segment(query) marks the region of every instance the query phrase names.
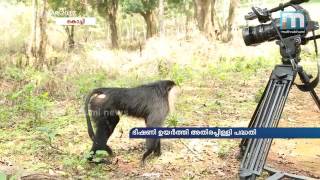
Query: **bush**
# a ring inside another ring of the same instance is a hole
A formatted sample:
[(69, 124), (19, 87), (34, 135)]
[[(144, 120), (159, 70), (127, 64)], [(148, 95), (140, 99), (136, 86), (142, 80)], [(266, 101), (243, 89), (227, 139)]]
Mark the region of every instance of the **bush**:
[(262, 96), (264, 91), (264, 86), (262, 89), (261, 87), (255, 95), (255, 102), (258, 103), (259, 103), (260, 100)]
[(238, 145), (235, 142), (231, 141), (219, 141), (219, 145), (218, 156), (219, 158), (223, 158), (227, 157), (232, 150), (232, 149), (236, 148), (234, 147)]
[(176, 81), (174, 82), (178, 85), (181, 85), (184, 81), (189, 80), (192, 78), (192, 69), (189, 67), (176, 64), (175, 63), (170, 71), (169, 76), (171, 80)]
[(36, 85), (33, 82), (26, 84), (22, 89), (9, 95), (9, 99), (13, 102), (17, 109), (19, 113), (18, 114), (27, 112), (33, 114), (34, 121), (35, 120), (41, 119), (41, 116), (45, 111), (50, 104), (50, 100), (47, 92), (45, 92), (38, 94), (35, 93), (36, 89)]
[(166, 124), (170, 127), (177, 127), (179, 123), (179, 118), (177, 114), (175, 113), (171, 114), (170, 114), (167, 119)]
[(69, 81), (76, 86), (76, 96), (77, 98), (81, 98), (85, 95), (91, 90), (95, 88), (100, 87), (106, 84), (107, 82), (107, 77), (108, 77), (105, 71), (101, 69), (100, 70), (96, 70), (95, 72), (79, 74), (79, 75), (72, 77), (67, 81)]
[(209, 73), (212, 77), (217, 78), (223, 81), (228, 79), (231, 74), (234, 73), (239, 74), (245, 78), (246, 79), (247, 79), (251, 77), (257, 72), (262, 69), (264, 69), (270, 66), (271, 64), (272, 63), (263, 57), (253, 58), (248, 58), (241, 56), (239, 57), (234, 57), (230, 58), (224, 57), (220, 57), (219, 61), (220, 62), (214, 65), (209, 65)]

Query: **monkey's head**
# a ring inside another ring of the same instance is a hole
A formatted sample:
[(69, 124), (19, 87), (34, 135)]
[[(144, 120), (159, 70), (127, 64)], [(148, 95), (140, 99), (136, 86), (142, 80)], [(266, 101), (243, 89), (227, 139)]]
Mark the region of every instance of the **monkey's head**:
[(176, 86), (176, 83), (174, 81), (170, 80), (164, 80), (160, 81), (160, 82), (163, 87), (165, 87), (166, 91), (169, 92), (170, 92), (171, 89)]
[(176, 84), (174, 81), (168, 80), (163, 80), (165, 81), (161, 81), (165, 84), (166, 89), (168, 93), (168, 97), (169, 109), (170, 112), (174, 112), (175, 110), (174, 105), (176, 101), (177, 96), (180, 94), (180, 89)]

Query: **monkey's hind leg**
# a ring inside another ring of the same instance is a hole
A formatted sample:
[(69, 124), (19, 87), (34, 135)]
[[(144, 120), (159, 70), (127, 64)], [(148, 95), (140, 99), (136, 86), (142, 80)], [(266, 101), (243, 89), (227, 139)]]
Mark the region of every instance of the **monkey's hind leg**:
[(103, 150), (108, 152), (108, 154), (112, 154), (111, 148), (108, 145), (107, 147), (107, 142), (109, 138), (113, 132), (114, 128), (115, 128), (119, 121), (119, 117), (117, 116), (104, 116), (102, 115), (97, 118), (94, 118), (95, 126), (96, 126), (95, 139), (92, 146), (91, 151), (93, 151), (94, 155), (98, 150)]
[[(113, 133), (115, 128), (119, 122), (120, 119), (118, 115), (116, 114), (117, 115), (108, 116), (108, 118), (106, 120), (107, 126), (107, 130), (106, 128), (107, 133), (106, 142), (107, 143), (109, 139), (110, 137)], [(113, 156), (113, 152), (111, 148), (106, 144), (106, 150), (110, 156)]]
[[(107, 153), (111, 156), (113, 155), (113, 151), (112, 150), (107, 144), (108, 139), (109, 139), (113, 132), (120, 119), (118, 115), (114, 115), (112, 116), (100, 116), (99, 118), (95, 118), (96, 130), (95, 141), (94, 141), (91, 149), (92, 155), (88, 160), (92, 161), (92, 160), (94, 156), (98, 150), (102, 150), (107, 151)], [(104, 162), (105, 161), (101, 161), (100, 163)]]
[(107, 130), (107, 126), (106, 119), (105, 121), (104, 118), (99, 118), (95, 119), (95, 123), (96, 127), (95, 137), (91, 150), (94, 154), (99, 150), (105, 150), (107, 149), (106, 145), (107, 137), (107, 133), (106, 128)]
[(97, 152), (98, 151), (100, 150), (107, 151), (109, 155), (110, 154), (111, 148), (106, 145), (107, 139), (107, 130), (106, 132), (107, 125), (105, 120), (102, 120), (104, 119), (100, 117), (98, 118), (92, 118), (94, 119), (95, 127), (96, 125), (95, 137), (93, 141), (92, 147), (90, 151), (90, 157), (87, 159), (95, 163), (102, 163), (102, 161), (97, 162), (93, 160)]

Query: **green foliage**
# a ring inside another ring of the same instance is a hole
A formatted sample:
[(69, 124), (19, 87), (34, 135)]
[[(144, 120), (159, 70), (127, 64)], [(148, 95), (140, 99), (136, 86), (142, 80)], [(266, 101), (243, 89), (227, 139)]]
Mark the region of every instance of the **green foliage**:
[(0, 128), (1, 128), (10, 124), (9, 120), (15, 115), (16, 109), (14, 108), (9, 108), (4, 105), (0, 105)]
[(157, 7), (158, 3), (158, 0), (133, 0), (135, 1), (129, 0), (122, 0), (121, 3), (122, 6), (124, 11), (125, 12), (129, 14), (134, 13), (144, 13), (144, 12), (153, 10)]
[(187, 16), (191, 16), (193, 12), (192, 5), (193, 7), (193, 1), (191, 0), (169, 0), (165, 2), (167, 2), (167, 6), (168, 8), (166, 9), (169, 14), (170, 12), (170, 16), (174, 16), (179, 13), (182, 13)]
[(3, 73), (3, 75), (6, 79), (11, 80), (21, 81), (21, 80), (25, 79), (24, 73), (22, 73), (21, 69), (14, 66), (10, 66), (8, 67), (7, 67)]
[(258, 103), (259, 103), (260, 100), (262, 96), (264, 91), (264, 87), (261, 87), (255, 95), (255, 102)]
[[(80, 156), (72, 154), (69, 155), (64, 157), (62, 161), (64, 171), (69, 172), (75, 172), (78, 174), (85, 174), (87, 178), (84, 179), (91, 179), (95, 177), (94, 179), (101, 179), (101, 177), (106, 177), (106, 173), (105, 168), (108, 167), (104, 164), (92, 164), (88, 163), (87, 158), (92, 157), (93, 153), (94, 152), (92, 152), (84, 154), (84, 156)], [(97, 157), (93, 159), (93, 163), (94, 162), (100, 163), (103, 158), (107, 156), (107, 155), (106, 151), (97, 151), (95, 156)]]
[(214, 100), (206, 102), (206, 106), (203, 111), (205, 112), (209, 112), (209, 113), (213, 111), (217, 111), (222, 109), (223, 108), (223, 104), (222, 104), (221, 100), (217, 99), (215, 100)]
[(99, 163), (100, 162), (105, 158), (109, 155), (108, 154), (107, 151), (99, 150), (97, 151), (96, 152), (96, 153), (92, 161), (95, 162)]
[(84, 154), (84, 159), (88, 159), (92, 157), (93, 157), (94, 153), (95, 152), (91, 151)]
[(57, 134), (53, 129), (46, 127), (41, 127), (37, 128), (37, 130), (44, 134), (48, 139), (48, 142), (51, 146), (54, 139), (57, 135)]
[(101, 17), (106, 17), (107, 13), (106, 15), (107, 10), (110, 5), (109, 2), (110, 4), (110, 0), (105, 0), (103, 1), (89, 1), (92, 6), (96, 9), (97, 9), (97, 11)]
[(20, 179), (18, 175), (15, 175), (11, 176), (9, 180), (19, 180)]
[(170, 79), (171, 79), (176, 82), (177, 85), (181, 85), (184, 81), (191, 78), (192, 76), (192, 69), (190, 67), (184, 66), (178, 64), (174, 64), (171, 70), (170, 71), (169, 75)]
[(75, 156), (67, 156), (64, 158), (62, 162), (64, 166), (64, 168), (71, 170), (77, 170), (78, 172), (79, 168), (84, 168), (82, 167), (86, 165), (86, 159), (82, 158), (84, 157), (77, 156), (73, 155)]
[(3, 78), (7, 81), (19, 82), (19, 84), (14, 91), (1, 94), (0, 95), (4, 97), (14, 106), (10, 107), (10, 111), (6, 106), (0, 109), (0, 115), (2, 123), (6, 123), (6, 122), (10, 123), (9, 120), (17, 114), (21, 115), (21, 114), (25, 115), (29, 114), (33, 115), (33, 120), (41, 119), (41, 114), (43, 114), (50, 105), (51, 103), (48, 92), (40, 90), (41, 86), (49, 79), (48, 73), (44, 72), (37, 71), (32, 68), (27, 68), (23, 70), (14, 66), (7, 66), (4, 70), (3, 75), (2, 73)]
[(158, 73), (161, 78), (164, 79), (168, 78), (176, 82), (177, 85), (181, 85), (184, 81), (189, 80), (191, 79), (194, 73), (193, 74), (193, 69), (187, 65), (171, 64), (167, 61), (162, 59), (158, 61)]
[(209, 65), (209, 74), (213, 77), (215, 77), (223, 81), (224, 81), (230, 78), (232, 74), (239, 74), (245, 78), (246, 79), (253, 77), (253, 75), (259, 71), (259, 70), (264, 69), (270, 66), (271, 62), (268, 60), (262, 57), (254, 58), (247, 58), (240, 56), (242, 57), (235, 57), (231, 58), (225, 57), (220, 57), (219, 62), (219, 63), (213, 65)]
[(49, 74), (48, 72), (44, 71), (38, 71), (35, 69), (31, 67), (27, 67), (23, 69), (13, 65), (10, 65), (6, 66), (2, 76), (7, 80), (17, 81), (30, 82), (34, 83), (36, 85), (40, 85), (49, 79), (50, 79)]
[(302, 51), (301, 55), (300, 56), (302, 60), (316, 60), (317, 58), (316, 54), (312, 51)]
[(235, 148), (234, 147), (238, 146), (237, 145), (236, 142), (232, 141), (219, 141), (219, 144), (218, 157), (223, 158), (227, 157), (230, 153), (231, 150)]
[[(70, 14), (71, 11), (75, 11), (75, 15), (77, 16), (85, 14), (85, 6), (86, 6), (83, 1), (84, 0), (71, 0), (73, 1), (65, 0), (49, 0), (48, 2), (50, 7), (51, 7), (53, 11), (57, 11), (60, 13), (54, 15), (57, 16), (75, 16)], [(70, 12), (67, 12), (68, 11)]]
[(28, 112), (33, 114), (35, 120), (40, 119), (42, 114), (50, 104), (50, 100), (47, 92), (40, 93), (35, 95), (36, 87), (35, 83), (31, 82), (31, 83), (26, 84), (22, 89), (9, 95), (8, 98), (16, 104), (18, 111), (23, 112)]
[(178, 114), (174, 113), (171, 113), (168, 117), (166, 121), (166, 124), (170, 127), (177, 127), (179, 123), (179, 119)]
[(77, 92), (76, 97), (81, 98), (91, 90), (95, 88), (103, 86), (107, 81), (107, 77), (108, 77), (105, 71), (101, 69), (99, 70), (94, 71), (96, 72), (86, 73), (80, 74), (70, 78), (69, 80), (76, 86)]
[(223, 98), (225, 96), (225, 92), (223, 91), (218, 91), (216, 94), (217, 97), (219, 98)]
[[(14, 131), (5, 131), (6, 134), (3, 134), (6, 138), (8, 142), (6, 145), (5, 143), (3, 147), (0, 148), (6, 147), (7, 151), (6, 153), (4, 150), (4, 154), (11, 154), (16, 155), (20, 154), (27, 155), (32, 155), (39, 154), (39, 151), (43, 151), (46, 146), (46, 145), (42, 144), (44, 143), (40, 141), (39, 142), (35, 135), (34, 129), (29, 127), (29, 128), (22, 129), (21, 127), (23, 123), (22, 123), (18, 126), (16, 126)], [(20, 138), (24, 139), (22, 143), (16, 143), (13, 147), (9, 142), (13, 143), (12, 142), (12, 141), (19, 142)]]
[(104, 164), (100, 164), (93, 167), (93, 168), (86, 172), (86, 175), (87, 173), (88, 177), (92, 177), (87, 179), (101, 179), (102, 176), (104, 180), (105, 179), (113, 179), (109, 177), (107, 173), (106, 175), (106, 166)]
[(162, 77), (167, 77), (169, 75), (170, 71), (170, 66), (168, 62), (169, 61), (163, 60), (165, 59), (160, 59), (158, 63), (158, 72), (161, 78)]
[(0, 171), (0, 180), (5, 180), (6, 178), (6, 174)]

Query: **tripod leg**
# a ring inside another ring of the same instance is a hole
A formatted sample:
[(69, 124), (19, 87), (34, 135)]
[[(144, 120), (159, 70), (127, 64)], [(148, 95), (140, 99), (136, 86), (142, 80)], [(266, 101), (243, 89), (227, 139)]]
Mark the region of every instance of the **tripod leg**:
[[(266, 92), (269, 92), (271, 87), (271, 81), (270, 79), (262, 95), (251, 119), (248, 126), (250, 128), (254, 127), (255, 123), (256, 125), (256, 120), (257, 118), (256, 117), (259, 111), (259, 106), (260, 108), (261, 104), (264, 104), (266, 99), (265, 98)], [(246, 149), (246, 147), (248, 143), (248, 139), (242, 139), (240, 145), (240, 155), (242, 159), (242, 155), (243, 156)]]
[[(261, 126), (261, 122), (257, 121), (258, 120), (268, 112), (266, 108), (265, 104), (269, 104), (271, 99), (270, 98), (269, 96), (273, 94), (269, 92), (273, 92), (275, 87), (274, 88), (273, 82), (274, 84), (274, 79), (270, 79), (257, 106), (249, 124), (249, 128), (255, 127), (259, 127)], [(241, 143), (240, 144), (240, 155), (243, 156), (245, 150), (248, 143), (248, 139), (242, 139)], [(270, 78), (272, 78), (273, 75), (272, 74)], [(282, 113), (282, 110), (281, 111)]]
[(311, 95), (314, 101), (319, 109), (320, 111), (320, 100), (314, 89), (313, 88), (310, 92)]
[[(303, 91), (309, 91), (314, 101), (319, 109), (320, 111), (320, 100), (314, 89), (318, 83), (318, 81), (315, 82), (317, 83), (311, 82), (310, 83), (310, 78), (303, 69), (302, 66), (299, 66), (298, 71), (299, 76), (303, 84), (304, 85), (297, 85), (298, 88)], [(318, 80), (317, 77), (316, 80)]]
[[(271, 75), (270, 80), (264, 94), (263, 98), (261, 100), (251, 121), (251, 127), (275, 127), (278, 125), (283, 109), (291, 87), (296, 74), (290, 66), (282, 65), (278, 65), (274, 70)], [(241, 163), (240, 170), (240, 179), (255, 179), (255, 177), (260, 175), (262, 171), (269, 151), (271, 146), (272, 139), (250, 139), (246, 140), (246, 146), (244, 155)]]

